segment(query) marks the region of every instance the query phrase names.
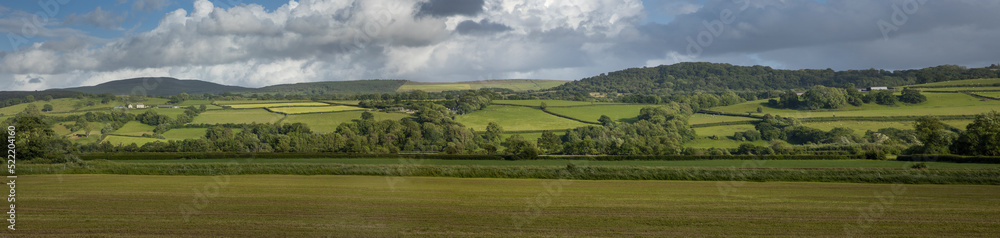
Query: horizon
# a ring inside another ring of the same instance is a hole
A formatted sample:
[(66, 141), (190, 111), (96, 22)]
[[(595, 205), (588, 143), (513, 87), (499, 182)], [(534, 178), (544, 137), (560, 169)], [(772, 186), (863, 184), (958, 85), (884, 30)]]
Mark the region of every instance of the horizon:
[(785, 1), (672, 0), (580, 1), (547, 3), (515, 0), (257, 1), (228, 0), (181, 2), (158, 0), (121, 0), (108, 2), (56, 1), (49, 5), (26, 2), (0, 3), (0, 31), (9, 41), (0, 44), (0, 85), (6, 90), (26, 91), (91, 86), (117, 80), (141, 77), (188, 78), (225, 85), (255, 88), (281, 84), (374, 79), (399, 79), (420, 82), (459, 82), (498, 79), (538, 79), (571, 81), (619, 70), (689, 62), (713, 62), (744, 66), (761, 65), (776, 69), (903, 70), (954, 64), (974, 69), (1000, 63), (1000, 29), (999, 2), (990, 1), (885, 1), (807, 0)]

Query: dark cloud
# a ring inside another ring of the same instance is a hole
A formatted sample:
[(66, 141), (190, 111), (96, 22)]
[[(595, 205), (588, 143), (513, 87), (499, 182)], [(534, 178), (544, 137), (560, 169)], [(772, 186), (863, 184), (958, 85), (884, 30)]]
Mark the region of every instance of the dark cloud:
[(42, 80), (45, 78), (39, 77), (31, 77), (28, 82), (30, 84), (35, 84), (42, 83)]
[(469, 16), (473, 16), (477, 15), (483, 11), (484, 0), (430, 0), (419, 5), (417, 16), (422, 16), (445, 17), (460, 15)]
[(87, 13), (78, 15), (74, 13), (68, 16), (66, 20), (66, 24), (74, 24), (91, 26), (106, 29), (121, 29), (121, 25), (125, 18), (125, 17), (109, 11), (104, 11), (99, 5), (94, 11)]
[(511, 30), (510, 27), (500, 23), (495, 23), (485, 19), (478, 22), (467, 20), (462, 22), (457, 25), (455, 30), (460, 34), (469, 35), (481, 35), (492, 34)]

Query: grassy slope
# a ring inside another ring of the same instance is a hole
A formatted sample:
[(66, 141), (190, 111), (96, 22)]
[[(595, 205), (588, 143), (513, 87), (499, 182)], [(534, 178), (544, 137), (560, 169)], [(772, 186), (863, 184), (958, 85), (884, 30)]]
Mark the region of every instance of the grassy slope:
[(204, 112), (195, 117), (192, 123), (197, 124), (213, 124), (236, 123), (243, 123), (247, 124), (256, 122), (257, 123), (273, 123), (278, 121), (283, 117), (280, 114), (272, 113), (262, 109), (247, 109), (243, 110), (216, 110)]
[(204, 138), (207, 130), (206, 128), (176, 128), (168, 131), (163, 134), (167, 139), (174, 140), (195, 139)]
[(161, 139), (141, 137), (121, 136), (110, 135), (105, 138), (104, 142), (106, 141), (113, 145), (128, 145), (132, 143), (136, 143), (139, 147), (147, 143), (158, 141), (166, 142), (168, 140)]
[(558, 86), (566, 83), (569, 81), (547, 80), (535, 80), (515, 79), (513, 80), (491, 80), (466, 82), (440, 83), (408, 82), (400, 87), (397, 91), (402, 92), (417, 90), (429, 92), (437, 92), (453, 90), (475, 90), (485, 88), (501, 88), (510, 89), (516, 91), (541, 90)]
[(19, 220), (17, 233), (44, 236), (120, 236), (162, 234), (184, 237), (240, 237), (263, 236), (305, 237), (324, 236), (469, 236), (492, 237), (542, 236), (812, 236), (990, 236), (1000, 231), (1000, 191), (993, 186), (955, 185), (895, 185), (883, 184), (632, 181), (593, 181), (514, 179), (477, 179), (353, 176), (283, 176), (279, 175), (219, 176), (21, 175), (18, 199), (19, 213), (27, 214)]
[(110, 134), (128, 135), (139, 136), (145, 133), (152, 134), (155, 126), (146, 125), (141, 123), (137, 121), (129, 121), (120, 128)]
[[(307, 124), (312, 131), (324, 133), (334, 132), (338, 126), (342, 123), (361, 118), (362, 111), (346, 111), (342, 112), (295, 115), (290, 115), (283, 121), (286, 123), (292, 123), (299, 122)], [(372, 112), (376, 120), (398, 120), (408, 116), (407, 114), (395, 113)]]
[(714, 115), (702, 114), (698, 113), (693, 115), (689, 118), (689, 124), (693, 125), (702, 124), (722, 122), (748, 121), (757, 121), (757, 119), (744, 117), (739, 117), (718, 115)]
[(575, 101), (559, 100), (494, 100), (493, 103), (496, 104), (507, 104), (516, 105), (531, 106), (536, 107), (540, 106), (541, 102), (545, 102), (548, 106), (552, 107), (567, 106), (584, 106), (595, 105), (614, 104), (618, 103), (596, 102)]
[(860, 107), (848, 106), (839, 110), (829, 110), (803, 111), (787, 109), (774, 109), (766, 106), (767, 100), (761, 100), (721, 107), (711, 108), (711, 110), (733, 113), (743, 113), (752, 112), (759, 115), (756, 111), (758, 106), (763, 107), (765, 113), (790, 117), (801, 118), (842, 116), (840, 117), (855, 116), (875, 117), (884, 116), (938, 115), (973, 115), (994, 110), (1000, 110), (1000, 101), (983, 101), (965, 94), (955, 93), (925, 93), (929, 101), (914, 105), (888, 106), (873, 104), (866, 104)]
[(1000, 83), (1000, 79), (996, 78), (986, 78), (982, 79), (976, 79), (960, 80), (939, 82), (923, 84), (913, 85), (907, 87), (917, 87), (926, 86), (937, 87), (956, 86), (977, 85), (988, 86), (992, 86), (997, 83)]
[(286, 102), (284, 103), (275, 103), (253, 104), (238, 104), (228, 105), (236, 109), (261, 108), (282, 107), (307, 106), (325, 106), (329, 104), (314, 102)]
[(484, 110), (474, 112), (456, 117), (457, 121), (477, 131), (484, 131), (489, 122), (495, 122), (502, 126), (505, 131), (555, 130), (588, 126), (588, 124), (554, 116), (546, 113), (538, 109), (514, 106), (505, 106), (493, 105)]
[(350, 106), (321, 106), (317, 107), (289, 107), (269, 108), (270, 110), (283, 113), (290, 114), (315, 113), (320, 112), (336, 112), (343, 111), (364, 110), (368, 110), (363, 108)]
[(628, 121), (638, 116), (642, 108), (651, 107), (656, 107), (656, 105), (594, 105), (596, 106), (574, 107), (550, 107), (546, 109), (551, 112), (590, 122), (597, 122), (601, 115), (607, 115), (612, 119), (618, 121)]

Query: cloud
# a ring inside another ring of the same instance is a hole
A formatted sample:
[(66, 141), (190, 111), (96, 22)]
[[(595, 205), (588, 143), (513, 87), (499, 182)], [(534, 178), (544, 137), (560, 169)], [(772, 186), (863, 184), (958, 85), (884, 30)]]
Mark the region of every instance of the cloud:
[[(170, 4), (170, 0), (137, 0), (132, 4), (132, 9), (136, 11), (140, 11), (149, 12), (158, 10), (162, 9)], [(122, 0), (120, 0), (119, 3), (122, 3)]]
[(125, 18), (125, 17), (112, 12), (101, 10), (103, 9), (99, 6), (94, 10), (87, 13), (78, 15), (74, 13), (67, 17), (65, 23), (68, 24), (75, 24), (91, 26), (106, 29), (112, 29), (121, 30), (121, 25)]
[(41, 77), (33, 77), (28, 80), (29, 85), (30, 84), (37, 84), (42, 83), (43, 78)]
[(512, 29), (505, 25), (498, 23), (491, 22), (484, 19), (477, 22), (471, 20), (467, 20), (462, 22), (457, 25), (455, 29), (458, 33), (463, 34), (490, 34), (494, 33), (508, 31)]
[(484, 0), (431, 0), (419, 4), (420, 6), (416, 14), (418, 16), (424, 16), (445, 17), (461, 15), (466, 16), (475, 16), (483, 11)]

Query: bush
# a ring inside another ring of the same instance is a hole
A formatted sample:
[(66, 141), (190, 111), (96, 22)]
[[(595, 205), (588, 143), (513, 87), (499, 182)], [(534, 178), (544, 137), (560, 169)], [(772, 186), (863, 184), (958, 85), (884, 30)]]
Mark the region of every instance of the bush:
[(911, 166), (911, 168), (916, 169), (926, 169), (928, 166), (923, 162), (919, 162), (921, 163), (916, 163)]

